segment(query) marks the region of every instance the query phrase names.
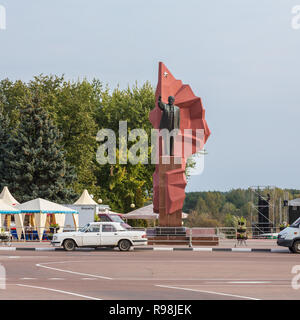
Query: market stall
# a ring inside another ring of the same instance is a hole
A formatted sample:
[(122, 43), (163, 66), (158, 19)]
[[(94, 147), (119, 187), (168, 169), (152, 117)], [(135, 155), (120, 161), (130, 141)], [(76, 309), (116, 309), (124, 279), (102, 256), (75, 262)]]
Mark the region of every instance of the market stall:
[(24, 203), (17, 206), (21, 213), (31, 216), (30, 223), (37, 231), (39, 240), (43, 239), (44, 230), (52, 225), (57, 224), (59, 228), (58, 232), (63, 232), (65, 222), (65, 218), (66, 214), (72, 215), (74, 222), (78, 228), (76, 223), (78, 220), (78, 211), (69, 208), (44, 199), (39, 198)]

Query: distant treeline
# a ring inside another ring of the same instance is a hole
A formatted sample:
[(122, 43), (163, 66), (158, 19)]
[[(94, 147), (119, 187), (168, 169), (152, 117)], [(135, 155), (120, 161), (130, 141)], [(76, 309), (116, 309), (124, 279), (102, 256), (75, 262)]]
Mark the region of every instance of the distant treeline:
[(279, 189), (281, 188), (258, 190), (254, 191), (250, 189), (234, 189), (227, 192), (212, 191), (204, 192), (193, 192), (187, 193), (183, 209), (183, 211), (190, 214), (186, 222), (186, 225), (191, 226), (205, 226), (209, 227), (220, 226), (227, 226), (229, 227), (234, 225), (235, 217), (239, 216), (243, 216), (248, 220), (248, 226), (250, 222), (251, 208), (258, 203), (258, 193), (265, 197), (269, 194), (271, 198), (270, 202), (275, 205), (275, 211), (276, 221), (279, 221), (279, 209), (280, 201), (281, 199), (281, 205), (286, 195), (288, 199), (300, 198), (300, 190), (290, 189)]

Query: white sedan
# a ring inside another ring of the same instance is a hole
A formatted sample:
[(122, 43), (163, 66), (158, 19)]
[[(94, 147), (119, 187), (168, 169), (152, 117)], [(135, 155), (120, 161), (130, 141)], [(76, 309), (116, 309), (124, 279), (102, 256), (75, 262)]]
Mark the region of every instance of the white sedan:
[(128, 230), (121, 226), (121, 224), (117, 222), (91, 222), (77, 232), (63, 232), (54, 235), (51, 244), (57, 247), (63, 246), (66, 251), (73, 251), (77, 247), (118, 247), (120, 251), (128, 251), (133, 246), (147, 245), (147, 236), (145, 231), (135, 230), (134, 229)]

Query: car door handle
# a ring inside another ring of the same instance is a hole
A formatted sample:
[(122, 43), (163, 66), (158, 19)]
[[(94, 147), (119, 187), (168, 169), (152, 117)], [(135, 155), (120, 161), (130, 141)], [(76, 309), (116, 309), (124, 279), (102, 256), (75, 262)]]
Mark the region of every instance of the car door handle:
[(118, 233), (114, 233), (114, 235), (118, 235)]

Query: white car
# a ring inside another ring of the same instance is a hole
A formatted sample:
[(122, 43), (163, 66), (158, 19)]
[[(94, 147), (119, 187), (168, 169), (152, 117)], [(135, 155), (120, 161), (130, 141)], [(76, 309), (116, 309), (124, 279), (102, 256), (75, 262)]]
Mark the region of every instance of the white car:
[(126, 230), (119, 222), (93, 222), (86, 225), (77, 232), (65, 232), (54, 234), (51, 244), (57, 247), (63, 246), (66, 251), (73, 251), (77, 247), (118, 247), (120, 251), (128, 251), (133, 246), (147, 245), (147, 236), (145, 231), (135, 230)]
[(280, 246), (284, 246), (289, 248), (290, 252), (295, 253), (300, 253), (300, 218), (298, 218), (295, 222), (288, 227), (281, 231), (278, 235), (277, 244)]

